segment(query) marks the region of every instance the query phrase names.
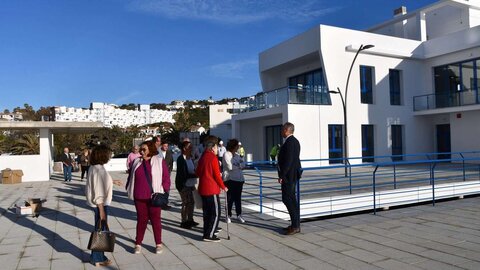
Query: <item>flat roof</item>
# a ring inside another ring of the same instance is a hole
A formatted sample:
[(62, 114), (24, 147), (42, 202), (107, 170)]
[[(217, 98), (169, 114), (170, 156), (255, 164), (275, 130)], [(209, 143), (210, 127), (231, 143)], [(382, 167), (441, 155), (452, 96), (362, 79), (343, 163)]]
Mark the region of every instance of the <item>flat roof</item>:
[(87, 133), (95, 131), (101, 128), (103, 128), (103, 124), (100, 122), (67, 122), (45, 121), (5, 121), (7, 122), (0, 121), (0, 130), (8, 130), (31, 129), (49, 129), (53, 133)]

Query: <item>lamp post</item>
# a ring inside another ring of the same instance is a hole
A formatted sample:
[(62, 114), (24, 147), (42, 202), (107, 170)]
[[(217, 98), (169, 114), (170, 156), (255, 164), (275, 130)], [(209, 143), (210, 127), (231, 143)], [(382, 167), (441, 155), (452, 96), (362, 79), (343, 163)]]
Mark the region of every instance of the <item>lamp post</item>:
[(346, 82), (346, 86), (345, 88), (344, 95), (343, 96), (339, 88), (337, 86), (337, 91), (329, 91), (329, 93), (337, 94), (341, 94), (340, 95), (342, 102), (343, 107), (344, 125), (344, 140), (343, 149), (344, 147), (343, 155), (345, 167), (345, 176), (346, 178), (348, 174), (347, 169), (347, 163), (349, 155), (348, 154), (348, 143), (347, 120), (347, 97), (349, 81), (352, 69), (355, 62), (359, 53), (364, 50), (366, 50), (374, 47), (374, 45), (364, 45), (362, 44), (357, 51), (354, 57), (349, 70)]

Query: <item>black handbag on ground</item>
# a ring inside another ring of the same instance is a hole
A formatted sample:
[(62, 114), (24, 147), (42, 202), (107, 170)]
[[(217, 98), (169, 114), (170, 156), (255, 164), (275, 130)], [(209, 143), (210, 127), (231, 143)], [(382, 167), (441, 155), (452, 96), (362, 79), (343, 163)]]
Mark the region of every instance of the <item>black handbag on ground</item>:
[(116, 238), (114, 233), (110, 231), (107, 223), (105, 223), (105, 230), (102, 231), (102, 225), (101, 227), (102, 221), (100, 220), (99, 219), (98, 226), (94, 232), (92, 232), (89, 241), (87, 248), (90, 250), (94, 251), (105, 252), (112, 252), (114, 251), (115, 239)]
[(150, 176), (147, 171), (145, 163), (143, 163), (143, 166), (145, 174), (147, 178), (147, 181), (150, 187), (152, 193), (151, 196), (151, 205), (155, 207), (159, 207), (163, 208), (168, 205), (168, 199), (169, 195), (167, 192), (161, 193), (155, 193), (153, 189), (152, 182), (152, 180)]

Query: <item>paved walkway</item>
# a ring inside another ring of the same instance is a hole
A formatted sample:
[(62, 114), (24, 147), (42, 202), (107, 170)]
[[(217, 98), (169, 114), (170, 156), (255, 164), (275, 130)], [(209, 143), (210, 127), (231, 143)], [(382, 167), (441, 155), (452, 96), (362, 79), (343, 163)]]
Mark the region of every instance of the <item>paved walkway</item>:
[[(289, 225), (284, 221), (250, 212), (245, 214), (246, 224), (230, 223), (231, 240), (226, 239), (226, 224), (220, 223), (224, 230), (219, 235), (223, 240), (219, 243), (201, 242), (201, 228), (189, 230), (179, 228), (179, 200), (176, 191), (172, 192), (173, 210), (162, 212), (164, 251), (161, 255), (154, 254), (154, 240), (150, 230), (146, 233), (142, 255), (132, 255), (135, 233), (135, 209), (122, 188), (115, 188), (109, 223), (111, 230), (117, 233), (117, 243), (115, 252), (106, 255), (115, 263), (108, 269), (309, 269), (480, 269), (480, 197), (437, 203), (435, 207), (424, 205), (379, 212), (376, 217), (371, 213), (302, 223), (302, 233), (288, 237), (280, 234), (280, 228)], [(94, 269), (88, 262), (89, 252), (86, 248), (93, 221), (92, 211), (85, 203), (83, 192), (84, 182), (80, 182), (77, 175), (72, 183), (64, 184), (59, 176), (54, 176), (49, 182), (27, 183), (15, 185), (0, 185), (0, 270), (16, 269)], [(45, 198), (44, 209), (38, 217), (17, 217), (11, 208), (15, 203), (30, 197)], [(126, 179), (126, 174), (113, 173), (115, 179)], [(196, 220), (201, 223), (200, 211), (196, 210)]]

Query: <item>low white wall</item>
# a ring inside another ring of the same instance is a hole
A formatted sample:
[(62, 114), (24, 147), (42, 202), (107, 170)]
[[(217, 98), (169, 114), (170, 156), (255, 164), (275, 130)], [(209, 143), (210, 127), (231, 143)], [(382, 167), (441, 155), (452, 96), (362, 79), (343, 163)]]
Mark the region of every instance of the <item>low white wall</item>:
[(107, 171), (125, 171), (127, 170), (126, 163), (127, 159), (125, 158), (117, 158), (113, 159), (109, 159), (111, 160), (106, 164), (103, 166), (105, 167)]
[(44, 160), (44, 158), (40, 155), (14, 155), (10, 156), (0, 156), (0, 170), (5, 170), (3, 169), (9, 168), (13, 170), (22, 170), (23, 172), (22, 182), (48, 181), (50, 177), (50, 171), (49, 164), (48, 160)]

